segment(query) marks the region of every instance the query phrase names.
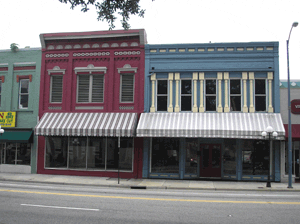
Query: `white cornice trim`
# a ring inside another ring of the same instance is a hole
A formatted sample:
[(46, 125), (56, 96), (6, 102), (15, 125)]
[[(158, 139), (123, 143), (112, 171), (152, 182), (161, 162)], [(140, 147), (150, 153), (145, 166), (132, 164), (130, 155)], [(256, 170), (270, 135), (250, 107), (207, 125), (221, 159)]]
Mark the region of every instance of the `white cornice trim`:
[(130, 72), (134, 71), (134, 73), (137, 73), (137, 67), (131, 67), (131, 65), (127, 64), (126, 64), (122, 67), (124, 68), (116, 68), (118, 69), (118, 73), (125, 72)]
[(0, 67), (8, 67), (8, 63), (0, 63)]
[(13, 66), (16, 67), (31, 66), (36, 66), (36, 62), (19, 62), (17, 63), (13, 63)]
[(65, 74), (65, 70), (67, 69), (60, 69), (60, 67), (58, 66), (56, 66), (52, 69), (48, 69), (47, 72), (48, 70), (48, 75), (51, 75), (51, 73), (60, 73)]
[(76, 75), (79, 72), (89, 72), (91, 74), (93, 72), (102, 72), (106, 73), (107, 71), (107, 67), (93, 67), (95, 66), (91, 64), (86, 67), (75, 67), (74, 70)]

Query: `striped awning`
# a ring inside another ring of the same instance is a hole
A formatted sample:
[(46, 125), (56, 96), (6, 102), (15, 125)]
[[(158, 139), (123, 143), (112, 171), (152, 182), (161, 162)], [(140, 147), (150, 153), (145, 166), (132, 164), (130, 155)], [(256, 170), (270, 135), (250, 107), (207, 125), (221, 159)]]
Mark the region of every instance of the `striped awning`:
[(137, 128), (137, 137), (180, 137), (219, 138), (228, 138), (251, 139), (264, 139), (261, 134), (268, 126), (272, 126), (274, 130), (278, 133), (278, 137), (275, 139), (284, 140), (285, 132), (280, 113), (142, 113)]
[(35, 128), (35, 134), (45, 136), (101, 136), (130, 137), (134, 136), (137, 122), (137, 113), (45, 113)]

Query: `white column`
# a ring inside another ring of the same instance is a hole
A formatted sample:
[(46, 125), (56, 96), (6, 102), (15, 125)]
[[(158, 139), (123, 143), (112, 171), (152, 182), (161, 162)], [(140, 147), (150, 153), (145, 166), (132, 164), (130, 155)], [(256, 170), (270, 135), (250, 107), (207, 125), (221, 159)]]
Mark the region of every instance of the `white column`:
[(176, 92), (175, 107), (175, 112), (179, 112), (180, 111), (179, 102), (179, 87), (180, 73), (175, 73), (176, 87)]
[(250, 111), (248, 112), (253, 113), (255, 112), (254, 101), (254, 93), (253, 88), (254, 76), (254, 72), (249, 72), (250, 88), (250, 109), (249, 109)]
[(248, 76), (247, 72), (242, 72), (243, 88), (243, 111), (244, 113), (248, 113), (247, 100), (247, 82)]
[(228, 100), (229, 102), (228, 91), (228, 84), (229, 76), (229, 72), (224, 72), (225, 88), (225, 101), (224, 112), (228, 112), (230, 111), (229, 109), (229, 105)]
[(272, 104), (272, 84), (273, 76), (273, 72), (268, 72), (268, 76), (269, 88), (269, 104), (268, 111), (269, 113), (273, 113), (274, 111)]
[(218, 84), (218, 105), (217, 112), (223, 112), (222, 101), (222, 93), (221, 82), (223, 77), (223, 73), (222, 72), (218, 72), (217, 74)]
[(152, 89), (152, 103), (150, 108), (150, 112), (154, 112), (156, 111), (155, 106), (155, 97), (156, 93), (155, 92), (155, 87), (156, 75), (155, 73), (151, 75)]
[(203, 102), (204, 96), (204, 85), (203, 87), (204, 83), (204, 72), (200, 72), (199, 74), (200, 84), (200, 103), (199, 112), (204, 112), (205, 110)]
[(198, 73), (196, 72), (194, 72), (193, 75), (194, 88), (193, 97), (193, 102), (194, 102), (192, 111), (194, 112), (198, 112), (197, 101), (197, 87)]
[(169, 73), (168, 80), (169, 78), (169, 103), (168, 112), (173, 112), (173, 101), (172, 103), (173, 95), (173, 91), (172, 87), (173, 83), (173, 73)]

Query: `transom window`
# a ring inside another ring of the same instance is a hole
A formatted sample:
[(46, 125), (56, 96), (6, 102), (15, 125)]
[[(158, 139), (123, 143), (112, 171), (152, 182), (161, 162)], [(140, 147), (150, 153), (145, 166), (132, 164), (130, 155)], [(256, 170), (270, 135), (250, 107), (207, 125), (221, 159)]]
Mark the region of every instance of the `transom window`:
[(206, 111), (216, 111), (216, 92), (217, 88), (216, 84), (216, 80), (205, 80), (205, 103)]
[(191, 111), (192, 107), (192, 81), (190, 80), (181, 80), (181, 111)]
[(121, 75), (120, 90), (121, 94), (120, 98), (120, 102), (123, 103), (130, 103), (134, 102), (134, 74), (123, 74)]
[(167, 107), (168, 89), (168, 81), (166, 80), (157, 80), (157, 111), (167, 111)]
[(52, 75), (51, 78), (50, 95), (50, 102), (53, 103), (60, 103), (62, 102), (62, 98), (63, 82), (63, 76), (61, 75)]
[(19, 88), (19, 109), (26, 109), (28, 108), (29, 96), (29, 79), (21, 79), (19, 83), (20, 83)]
[(233, 79), (231, 80), (230, 81), (230, 110), (233, 111), (241, 111), (241, 80), (237, 79)]
[(104, 89), (104, 75), (98, 74), (94, 74), (92, 75), (78, 75), (77, 78), (78, 83), (77, 90), (77, 102), (80, 103), (103, 103)]
[(263, 79), (255, 79), (255, 110), (258, 111), (266, 111), (266, 81)]

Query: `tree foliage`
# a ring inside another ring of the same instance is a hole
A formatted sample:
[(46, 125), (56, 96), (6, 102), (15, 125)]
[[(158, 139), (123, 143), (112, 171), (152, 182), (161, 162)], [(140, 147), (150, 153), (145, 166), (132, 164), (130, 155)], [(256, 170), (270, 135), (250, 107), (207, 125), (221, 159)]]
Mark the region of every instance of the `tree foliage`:
[(71, 10), (78, 6), (82, 7), (81, 11), (86, 13), (91, 5), (95, 6), (97, 11), (98, 17), (97, 16), (98, 21), (105, 21), (109, 23), (109, 29), (111, 30), (115, 28), (116, 13), (122, 16), (121, 24), (122, 22), (122, 27), (126, 30), (130, 28), (129, 19), (131, 15), (137, 15), (141, 17), (144, 17), (145, 10), (141, 8), (139, 4), (141, 0), (85, 0), (58, 0), (62, 3), (71, 4)]
[(17, 52), (19, 48), (18, 49), (18, 44), (14, 43), (13, 42), (10, 46), (12, 52)]

